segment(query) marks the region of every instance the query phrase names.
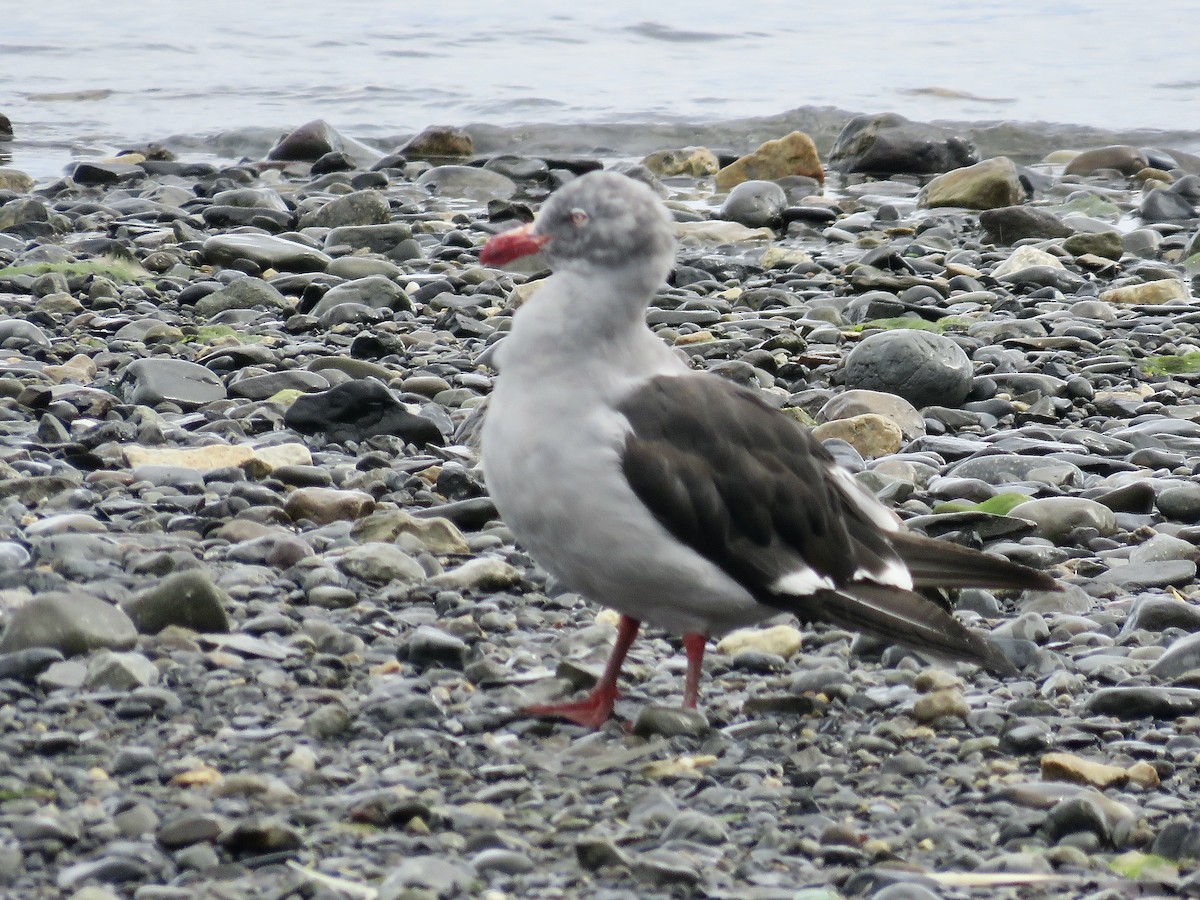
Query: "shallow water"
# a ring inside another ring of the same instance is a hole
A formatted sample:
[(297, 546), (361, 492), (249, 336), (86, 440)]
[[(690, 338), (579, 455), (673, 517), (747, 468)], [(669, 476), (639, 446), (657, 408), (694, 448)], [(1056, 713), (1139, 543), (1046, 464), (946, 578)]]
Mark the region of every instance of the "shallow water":
[[(179, 137), (192, 157), (256, 155), (281, 132), (311, 119), (324, 117), (343, 133), (386, 146), (430, 124), (489, 124), (507, 129), (499, 143), (547, 140), (564, 125), (611, 123), (714, 123), (774, 116), (799, 107), (814, 115), (837, 108), (836, 125), (852, 112), (896, 111), (917, 120), (1052, 122), (1018, 129), (1035, 137), (1074, 123), (1114, 134), (1168, 131), (1175, 145), (1200, 146), (1200, 55), (1194, 52), (1200, 17), (1193, 0), (1164, 0), (1144, 13), (1118, 2), (1061, 2), (1050, 9), (1032, 0), (967, 3), (943, 0), (907, 5), (883, 2), (735, 5), (707, 0), (650, 6), (631, 0), (571, 5), (535, 0), (519, 4), (458, 0), (439, 5), (370, 1), (333, 5), (304, 0), (275, 5), (216, 0), (200, 4), (45, 0), (6, 11), (0, 43), (0, 112), (12, 119), (18, 140), (7, 147), (13, 164), (38, 176), (56, 175), (71, 157), (108, 152), (122, 144)], [(596, 150), (628, 151), (637, 129), (608, 129)]]

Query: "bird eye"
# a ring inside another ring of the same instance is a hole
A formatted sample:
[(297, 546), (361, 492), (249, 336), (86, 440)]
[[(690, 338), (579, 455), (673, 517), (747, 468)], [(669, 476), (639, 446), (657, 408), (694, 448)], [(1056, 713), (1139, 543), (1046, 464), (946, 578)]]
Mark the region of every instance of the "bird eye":
[(577, 228), (581, 228), (587, 225), (589, 218), (588, 214), (583, 209), (575, 208), (570, 211), (570, 220), (573, 226)]

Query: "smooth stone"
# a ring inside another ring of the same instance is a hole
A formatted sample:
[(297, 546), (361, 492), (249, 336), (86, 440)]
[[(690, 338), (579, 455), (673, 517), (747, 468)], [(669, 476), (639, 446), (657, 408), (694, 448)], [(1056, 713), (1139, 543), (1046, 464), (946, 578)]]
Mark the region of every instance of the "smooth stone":
[(704, 715), (699, 710), (648, 705), (641, 708), (632, 726), (632, 733), (636, 736), (644, 738), (659, 736), (663, 737), (700, 736), (709, 730), (709, 725)]
[(1057, 543), (1063, 541), (1075, 528), (1093, 528), (1103, 535), (1110, 535), (1116, 532), (1117, 527), (1115, 515), (1112, 510), (1100, 503), (1080, 497), (1064, 497), (1036, 498), (1019, 504), (1009, 511), (1008, 516), (1025, 519), (1035, 523), (1037, 535)]
[(1139, 207), (1138, 213), (1144, 222), (1154, 224), (1186, 221), (1195, 219), (1197, 215), (1196, 207), (1183, 196), (1171, 190), (1155, 188), (1145, 192)]
[(351, 521), (363, 518), (375, 509), (376, 501), (372, 495), (362, 491), (317, 487), (301, 487), (289, 493), (284, 504), (284, 510), (295, 523), (306, 519), (318, 525), (325, 525), (338, 521)]
[(992, 270), (991, 274), (993, 278), (1000, 279), (1029, 268), (1041, 266), (1063, 270), (1064, 266), (1059, 258), (1045, 251), (1029, 245), (1024, 245), (1017, 248), (1001, 263)]
[(270, 310), (291, 312), (293, 305), (277, 288), (261, 279), (251, 276), (245, 276), (234, 280), (227, 286), (197, 300), (194, 307), (198, 316), (209, 319), (229, 309), (251, 309), (261, 307)]
[(258, 400), (266, 400), (285, 391), (313, 392), (329, 389), (329, 381), (317, 373), (299, 369), (291, 369), (282, 371), (237, 378), (229, 383), (227, 390), (230, 397)]
[(360, 304), (372, 309), (384, 309), (413, 311), (413, 304), (407, 293), (390, 279), (381, 275), (373, 275), (336, 285), (327, 291), (312, 309), (307, 312), (311, 315), (321, 319), (339, 304), (350, 303)]
[(778, 228), (782, 223), (782, 214), (787, 202), (787, 197), (783, 189), (777, 184), (771, 181), (752, 180), (739, 183), (730, 191), (720, 210), (720, 218), (740, 223), (749, 228)]
[(833, 420), (813, 427), (809, 433), (820, 442), (832, 439), (843, 440), (855, 448), (864, 459), (873, 459), (893, 454), (899, 451), (904, 442), (904, 436), (900, 426), (882, 415), (870, 413)]
[(455, 524), (443, 517), (418, 518), (403, 510), (381, 510), (358, 520), (350, 533), (361, 542), (394, 542), (402, 536), (411, 536), (421, 543), (427, 551), (436, 555), (448, 555), (467, 554), (470, 549), (466, 538)]
[(449, 126), (429, 126), (405, 142), (397, 151), (407, 159), (414, 160), (432, 160), (458, 157), (465, 158), (475, 156), (475, 146), (469, 133), (463, 129)]
[(519, 190), (513, 180), (499, 173), (475, 167), (458, 165), (444, 165), (432, 168), (418, 176), (415, 183), (432, 195), (450, 198), (458, 198), (480, 202), (511, 199)]
[(1163, 654), (1147, 669), (1147, 674), (1156, 678), (1171, 679), (1193, 670), (1200, 669), (1200, 633), (1192, 633), (1178, 639), (1169, 645)]
[(376, 900), (422, 900), (426, 897), (448, 897), (468, 893), (477, 877), (476, 873), (466, 865), (433, 855), (414, 854), (406, 856), (383, 880), (379, 886)]
[(961, 691), (956, 688), (948, 688), (931, 692), (922, 696), (914, 703), (912, 714), (917, 723), (928, 724), (947, 717), (966, 720), (971, 710)]
[(1187, 301), (1191, 299), (1190, 291), (1183, 281), (1174, 277), (1114, 288), (1102, 292), (1098, 299), (1103, 302), (1128, 306), (1139, 305), (1156, 305), (1181, 301)]
[(1191, 632), (1200, 632), (1200, 611), (1190, 603), (1163, 596), (1149, 595), (1139, 599), (1130, 611), (1122, 628), (1122, 634), (1141, 629), (1154, 633), (1160, 633), (1170, 628), (1176, 628)]
[(1124, 175), (1132, 176), (1147, 166), (1146, 156), (1139, 149), (1126, 145), (1111, 145), (1104, 147), (1086, 150), (1076, 155), (1067, 165), (1064, 171), (1064, 175), (1090, 175), (1102, 170), (1115, 170)]
[(122, 448), (126, 464), (134, 469), (145, 466), (162, 467), (181, 467), (201, 472), (234, 467), (265, 473), (284, 465), (312, 465), (312, 456), (307, 447), (297, 443), (269, 445), (257, 448), (246, 445), (231, 445), (217, 444), (188, 449), (129, 446)]
[(348, 574), (371, 583), (384, 584), (395, 582), (403, 584), (416, 584), (426, 581), (426, 572), (418, 562), (406, 553), (393, 545), (377, 542), (368, 542), (348, 549), (336, 560), (338, 567)]
[(218, 265), (227, 266), (242, 260), (246, 260), (264, 269), (292, 272), (322, 272), (330, 263), (333, 257), (302, 243), (273, 235), (235, 232), (212, 235), (206, 238), (202, 248), (206, 261)]
[(875, 414), (885, 417), (899, 427), (905, 440), (910, 440), (925, 434), (926, 428), (923, 416), (911, 403), (896, 394), (869, 390), (845, 390), (827, 401), (817, 414), (818, 422), (828, 422), (866, 414)]
[(785, 660), (790, 658), (800, 651), (803, 638), (799, 629), (789, 625), (779, 625), (766, 628), (748, 628), (736, 630), (722, 637), (716, 646), (716, 651), (732, 657), (744, 652), (751, 651), (777, 656)]
[(188, 407), (200, 406), (218, 400), (224, 399), (226, 395), (225, 387), (219, 377), (208, 368), (185, 360), (164, 358), (145, 358), (134, 360), (126, 366), (120, 377), (125, 384), (124, 394), (127, 402), (138, 405), (153, 406), (163, 402), (169, 402)]
[(1087, 255), (1092, 255), (1118, 261), (1125, 252), (1120, 233), (1111, 231), (1092, 233), (1077, 233), (1067, 238), (1063, 243), (1063, 248), (1068, 252), (1077, 257)]
[(951, 339), (924, 331), (899, 329), (871, 335), (855, 346), (846, 359), (845, 376), (847, 388), (872, 390), (896, 394), (918, 408), (932, 404), (956, 407), (965, 400), (971, 390), (973, 371), (971, 363), (963, 350)]
[[(387, 254), (403, 242), (413, 238), (411, 227), (407, 223), (397, 222), (387, 222), (383, 224), (365, 225), (350, 225), (331, 228), (325, 236), (323, 245), (327, 250), (337, 247), (347, 247), (353, 250), (365, 250), (372, 253)], [(340, 258), (331, 262), (325, 271), (344, 277), (338, 269), (339, 264), (345, 265), (344, 259)]]
[(1010, 206), (1022, 202), (1025, 193), (1015, 165), (1008, 157), (996, 157), (937, 176), (926, 185), (919, 198), (919, 204), (927, 208), (950, 207), (984, 210)]
[[(980, 215), (980, 223), (984, 230), (986, 239), (1001, 245), (1011, 245), (1022, 239), (1033, 238), (1043, 239), (1068, 238), (1075, 233), (1073, 229), (1064, 223), (1051, 211), (1024, 205), (1012, 205), (983, 210)], [(1116, 240), (1119, 246), (1119, 235)]]
[(408, 637), (402, 648), (408, 661), (421, 668), (436, 666), (458, 670), (462, 670), (467, 660), (468, 646), (461, 638), (427, 625), (420, 625)]
[(1171, 560), (1148, 564), (1130, 564), (1114, 567), (1095, 577), (1094, 581), (1103, 584), (1115, 584), (1131, 591), (1149, 588), (1186, 585), (1194, 581), (1197, 570), (1197, 564), (1189, 560)]
[(388, 223), (390, 216), (390, 209), (387, 199), (381, 192), (368, 189), (340, 196), (301, 216), (298, 225), (299, 229), (314, 228), (339, 228), (357, 226), (383, 225)]
[(202, 569), (187, 569), (167, 576), (146, 589), (129, 598), (121, 605), (141, 634), (155, 634), (172, 625), (203, 633), (228, 633), (232, 625), (227, 610), (234, 604), (228, 593), (215, 585), (207, 572)]
[(1118, 687), (1100, 688), (1088, 697), (1085, 706), (1088, 712), (1101, 715), (1112, 715), (1122, 719), (1160, 718), (1169, 720), (1184, 715), (1195, 715), (1200, 709), (1200, 688), (1147, 687)]
[(466, 561), (458, 566), (429, 579), (430, 586), (453, 590), (468, 591), (472, 590), (489, 591), (505, 590), (519, 585), (523, 577), (521, 571), (504, 561), (494, 557), (480, 557)]
[(98, 649), (129, 650), (136, 641), (137, 631), (129, 616), (113, 604), (87, 594), (52, 591), (38, 595), (12, 612), (0, 643), (0, 655), (35, 648), (50, 648), (68, 656), (80, 655)]

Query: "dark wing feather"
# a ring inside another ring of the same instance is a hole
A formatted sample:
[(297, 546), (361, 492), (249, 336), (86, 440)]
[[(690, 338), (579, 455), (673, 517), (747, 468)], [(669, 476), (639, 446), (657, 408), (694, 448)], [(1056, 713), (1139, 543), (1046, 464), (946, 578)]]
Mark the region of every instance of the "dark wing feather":
[(712, 559), (757, 596), (782, 577), (807, 565), (839, 587), (861, 573), (878, 574), (899, 558), (876, 523), (868, 520), (829, 474), (835, 463), (827, 451), (793, 420), (767, 404), (754, 393), (722, 379), (698, 377), (657, 377), (630, 396), (619, 408), (632, 426), (624, 448), (623, 471), (636, 494), (673, 535)]
[[(1012, 670), (997, 650), (956, 620), (934, 600), (917, 593), (872, 581), (899, 563), (912, 569), (916, 591), (939, 586), (1052, 587), (1049, 577), (997, 557), (890, 528), (881, 511), (850, 482), (836, 476), (832, 456), (797, 423), (744, 388), (718, 378), (662, 376), (633, 392), (619, 407), (631, 426), (622, 458), (623, 471), (635, 493), (670, 533), (714, 562), (764, 604), (793, 613), (805, 621), (824, 621), (876, 633), (945, 656), (973, 660), (1001, 673)], [(802, 595), (774, 590), (780, 578), (807, 567), (833, 584)]]

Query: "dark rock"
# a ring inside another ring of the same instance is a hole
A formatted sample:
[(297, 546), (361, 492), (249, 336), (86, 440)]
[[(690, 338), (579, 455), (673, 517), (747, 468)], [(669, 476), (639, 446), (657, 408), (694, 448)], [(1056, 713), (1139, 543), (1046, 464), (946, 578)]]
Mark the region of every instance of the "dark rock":
[(133, 623), (125, 613), (110, 603), (84, 593), (48, 592), (37, 596), (14, 611), (0, 640), (0, 655), (35, 648), (51, 648), (69, 656), (82, 654), (99, 649), (127, 650), (134, 645), (137, 633)]
[(913, 122), (897, 114), (887, 113), (880, 115), (863, 115), (851, 119), (839, 134), (829, 155), (830, 167), (847, 174), (856, 173), (885, 176), (901, 173), (916, 174), (934, 174), (977, 163), (978, 158), (972, 145), (949, 130), (933, 125)]
[(172, 624), (198, 632), (223, 633), (230, 631), (230, 621), (226, 610), (232, 603), (228, 593), (215, 586), (205, 569), (189, 569), (168, 576), (146, 590), (128, 599), (122, 606), (141, 634), (155, 634)]
[(855, 346), (845, 361), (846, 388), (880, 391), (899, 395), (917, 407), (935, 404), (952, 407), (962, 403), (971, 391), (973, 368), (964, 351), (951, 339), (929, 332), (911, 329), (898, 329), (871, 335)]
[(1075, 232), (1052, 213), (1035, 207), (1016, 205), (985, 210), (980, 213), (980, 223), (985, 231), (985, 239), (1001, 245), (1011, 245), (1024, 238), (1061, 238), (1070, 236)]
[(397, 435), (407, 442), (419, 445), (443, 445), (443, 434), (431, 420), (409, 412), (384, 385), (371, 378), (347, 382), (323, 392), (303, 395), (295, 400), (285, 415), (284, 422), (288, 427), (305, 434), (323, 433), (328, 440), (342, 442), (349, 440), (361, 441), (374, 435)]

